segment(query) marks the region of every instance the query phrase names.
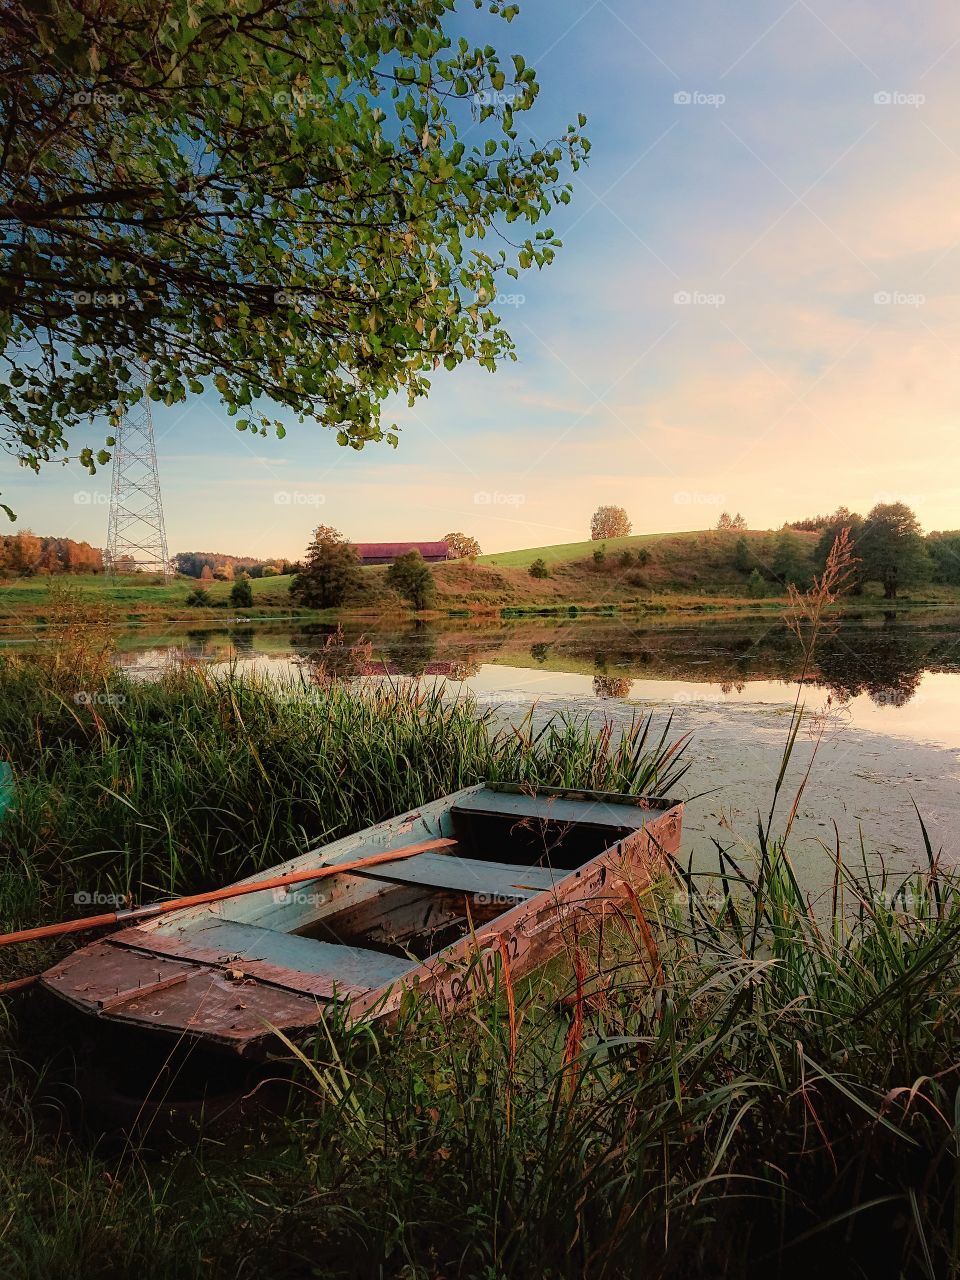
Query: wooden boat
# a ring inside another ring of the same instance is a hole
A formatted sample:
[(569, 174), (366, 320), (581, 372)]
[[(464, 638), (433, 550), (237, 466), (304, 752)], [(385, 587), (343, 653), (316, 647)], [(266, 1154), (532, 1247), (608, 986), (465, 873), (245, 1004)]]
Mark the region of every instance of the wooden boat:
[(100, 1023), (183, 1037), (250, 1056), (269, 1054), (276, 1027), (292, 1038), (309, 1035), (333, 1001), (344, 1003), (349, 1019), (387, 1019), (396, 1014), (404, 991), (414, 987), (449, 1011), (466, 1007), (505, 956), (514, 980), (545, 964), (626, 896), (628, 884), (639, 893), (664, 873), (679, 847), (683, 805), (671, 801), (607, 793), (488, 784), (466, 789), (249, 878), (244, 884), (292, 872), (323, 868), (446, 836), (456, 845), (278, 890), (265, 890), (184, 909), (122, 929), (80, 949), (41, 976), (44, 990)]

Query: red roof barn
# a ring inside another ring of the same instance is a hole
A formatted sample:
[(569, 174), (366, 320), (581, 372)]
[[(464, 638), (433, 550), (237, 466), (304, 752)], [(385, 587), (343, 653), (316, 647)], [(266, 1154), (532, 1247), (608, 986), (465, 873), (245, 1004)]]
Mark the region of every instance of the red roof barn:
[(413, 550), (419, 551), (425, 561), (432, 563), (445, 561), (450, 557), (447, 541), (439, 542), (411, 542), (365, 543), (353, 544), (361, 562), (366, 565), (391, 563), (401, 556)]

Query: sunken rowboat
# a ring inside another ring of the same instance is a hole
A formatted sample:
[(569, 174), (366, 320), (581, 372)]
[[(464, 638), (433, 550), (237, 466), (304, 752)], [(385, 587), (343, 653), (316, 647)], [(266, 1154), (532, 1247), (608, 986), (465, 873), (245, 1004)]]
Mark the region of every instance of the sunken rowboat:
[[(599, 792), (489, 784), (471, 787), (239, 882), (245, 886), (291, 873), (325, 869), (324, 878), (187, 907), (126, 927), (78, 950), (42, 975), (42, 988), (103, 1026), (139, 1028), (253, 1056), (269, 1055), (276, 1029), (293, 1039), (307, 1037), (336, 1002), (350, 1021), (389, 1019), (397, 1013), (404, 992), (414, 988), (447, 1010), (465, 1009), (490, 979), (501, 956), (513, 979), (529, 974), (562, 951), (632, 892), (640, 893), (667, 872), (681, 840), (682, 805), (668, 800)], [(398, 858), (335, 873), (336, 865), (396, 851)], [(401, 857), (405, 846), (443, 840), (443, 848)]]

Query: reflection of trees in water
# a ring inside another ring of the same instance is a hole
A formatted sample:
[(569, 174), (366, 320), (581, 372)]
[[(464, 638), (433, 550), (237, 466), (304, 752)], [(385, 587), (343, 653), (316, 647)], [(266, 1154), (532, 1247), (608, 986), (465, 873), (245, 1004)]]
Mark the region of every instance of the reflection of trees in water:
[(727, 695), (733, 691), (740, 693), (745, 689), (746, 683), (741, 680), (733, 681), (725, 680), (720, 682), (720, 690), (722, 694)]
[(436, 657), (438, 632), (425, 624), (419, 624), (411, 631), (387, 638), (378, 638), (374, 647), (373, 662), (382, 661), (389, 671), (411, 676), (422, 675)]
[(252, 657), (254, 653), (254, 645), (255, 629), (251, 627), (232, 629), (228, 634), (229, 640), (238, 656)]
[[(306, 645), (302, 640), (295, 645), (291, 636), (291, 647), (295, 647), (297, 664), (313, 682), (321, 685), (333, 680), (346, 680), (353, 679), (365, 673), (371, 659), (371, 645), (361, 637), (347, 639), (340, 626), (324, 635), (322, 644), (309, 642), (314, 637), (308, 637)], [(315, 640), (321, 639), (319, 633)]]
[(593, 685), (594, 695), (599, 698), (625, 698), (629, 694), (632, 682), (629, 677), (612, 676), (605, 674), (598, 674), (593, 676)]
[(914, 696), (930, 659), (928, 636), (901, 630), (883, 629), (846, 638), (839, 632), (826, 636), (819, 644), (815, 656), (819, 682), (825, 684), (841, 699), (848, 700), (865, 692), (876, 705), (904, 706)]
[(464, 680), (477, 675), (482, 665), (482, 658), (475, 655), (464, 655), (456, 660), (452, 660), (449, 664), (449, 670), (445, 673), (449, 679), (457, 681)]

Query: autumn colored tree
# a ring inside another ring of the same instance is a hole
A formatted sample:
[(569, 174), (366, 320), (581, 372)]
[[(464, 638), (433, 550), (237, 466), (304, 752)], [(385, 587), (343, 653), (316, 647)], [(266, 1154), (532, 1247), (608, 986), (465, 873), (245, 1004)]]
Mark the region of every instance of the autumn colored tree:
[(600, 540), (625, 536), (630, 534), (632, 526), (626, 511), (623, 507), (611, 505), (603, 505), (598, 508), (591, 520), (591, 540)]
[[(149, 398), (171, 405), (213, 386), (240, 430), (284, 429), (254, 403), (261, 397), (333, 430), (343, 446), (398, 437), (379, 420), (382, 400), (399, 391), (413, 401), (427, 394), (432, 370), (473, 360), (492, 370), (514, 350), (495, 306), (503, 275), (550, 263), (560, 242), (546, 220), (572, 190), (561, 175), (577, 168), (587, 151), (582, 117), (551, 139), (545, 120), (527, 142), (517, 128), (540, 92), (535, 72), (519, 53), (503, 61), (491, 44), (452, 36), (454, 0), (238, 2), (234, 0), (154, 0), (151, 4), (62, 3), (5, 5), (0, 57), (0, 231), (0, 331), (6, 368), (0, 382), (0, 435), (33, 468), (64, 453), (93, 413), (119, 410), (142, 396), (130, 366), (145, 359)], [(519, 6), (505, 0), (487, 0), (479, 24), (513, 20)], [(90, 469), (108, 460), (112, 436), (103, 443), (71, 448)]]
[(482, 553), (478, 540), (460, 532), (446, 534), (443, 540), (447, 543), (448, 547), (454, 558), (462, 558), (473, 559)]
[(739, 531), (747, 528), (747, 523), (742, 514), (738, 512), (732, 517), (727, 511), (723, 511), (719, 517), (716, 525), (716, 529), (726, 531), (732, 530)]

